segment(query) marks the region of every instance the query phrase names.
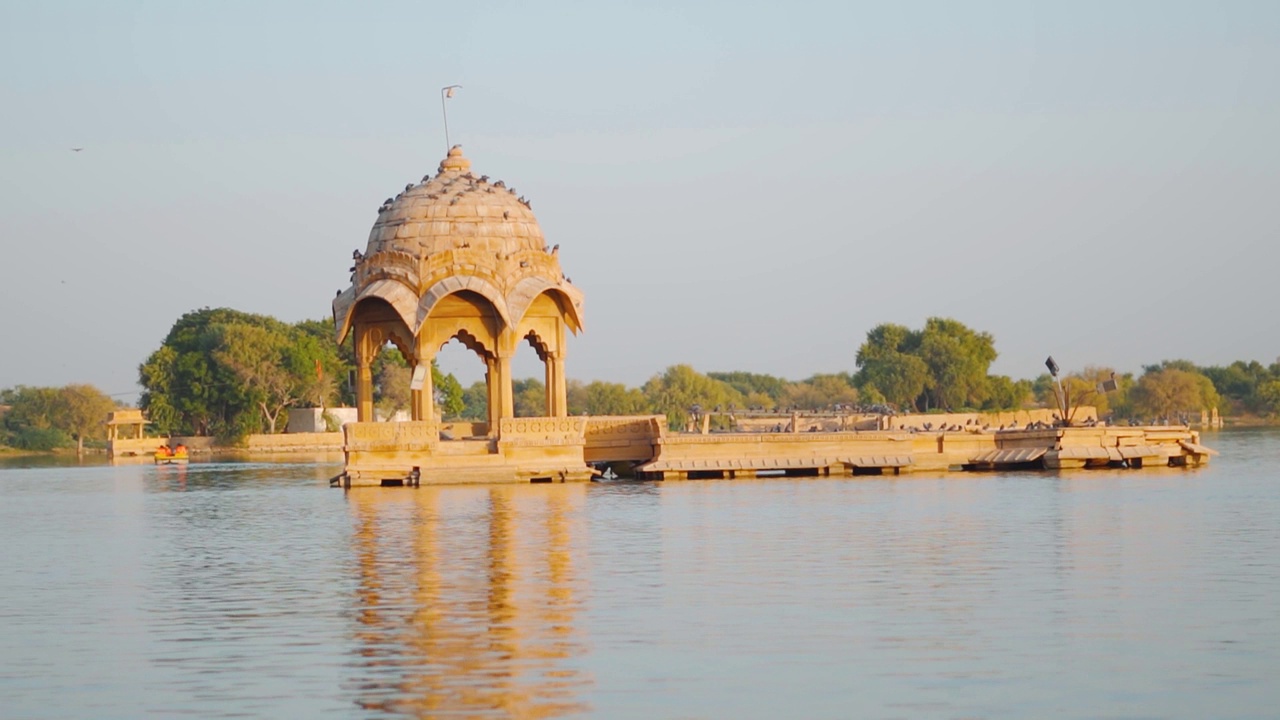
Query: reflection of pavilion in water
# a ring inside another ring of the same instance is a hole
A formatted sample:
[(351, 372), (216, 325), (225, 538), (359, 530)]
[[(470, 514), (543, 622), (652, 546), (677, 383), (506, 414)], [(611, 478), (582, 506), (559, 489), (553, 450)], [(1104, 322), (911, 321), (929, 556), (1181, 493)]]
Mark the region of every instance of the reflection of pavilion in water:
[(546, 718), (586, 711), (580, 697), (589, 681), (571, 662), (585, 650), (576, 622), (583, 587), (573, 568), (573, 544), (582, 541), (584, 528), (576, 527), (587, 487), (570, 484), (538, 487), (521, 486), (421, 489), (412, 493), (348, 493), (356, 521), (355, 544), (359, 584), (355, 593), (357, 658), (354, 689), (361, 707), (413, 717), (429, 717), (441, 713), (471, 716)]

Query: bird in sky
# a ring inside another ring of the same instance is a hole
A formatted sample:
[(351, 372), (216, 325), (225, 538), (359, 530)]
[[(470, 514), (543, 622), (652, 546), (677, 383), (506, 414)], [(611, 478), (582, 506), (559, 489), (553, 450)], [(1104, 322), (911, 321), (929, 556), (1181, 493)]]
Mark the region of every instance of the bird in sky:
[(81, 147), (74, 147), (70, 149), (73, 152), (80, 152), (85, 148)]

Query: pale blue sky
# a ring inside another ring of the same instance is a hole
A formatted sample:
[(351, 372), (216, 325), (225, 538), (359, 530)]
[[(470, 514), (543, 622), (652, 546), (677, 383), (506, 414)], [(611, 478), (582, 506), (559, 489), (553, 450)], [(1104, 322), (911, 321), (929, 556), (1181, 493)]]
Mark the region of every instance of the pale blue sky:
[[(364, 247), (380, 202), (435, 168), (444, 152), (439, 87), (464, 85), (450, 105), (450, 129), (479, 172), (503, 179), (530, 198), (549, 242), (561, 244), (564, 269), (586, 293), (587, 332), (570, 344), (570, 377), (639, 383), (672, 363), (689, 362), (702, 371), (743, 369), (791, 377), (853, 369), (856, 348), (871, 327), (886, 320), (918, 327), (931, 315), (951, 316), (997, 337), (997, 372), (1032, 378), (1050, 352), (1067, 368), (1106, 363), (1127, 370), (1175, 356), (1213, 364), (1280, 356), (1277, 274), (1280, 257), (1280, 3), (696, 3), (5, 2), (0, 7), (0, 344), (0, 385), (93, 382), (112, 394), (136, 392), (136, 368), (183, 311), (223, 305), (293, 320), (326, 316), (335, 290), (346, 285), (351, 250)], [(455, 344), (443, 354), (445, 369), (474, 380), (482, 369)], [(536, 359), (526, 349), (516, 370), (535, 375)]]

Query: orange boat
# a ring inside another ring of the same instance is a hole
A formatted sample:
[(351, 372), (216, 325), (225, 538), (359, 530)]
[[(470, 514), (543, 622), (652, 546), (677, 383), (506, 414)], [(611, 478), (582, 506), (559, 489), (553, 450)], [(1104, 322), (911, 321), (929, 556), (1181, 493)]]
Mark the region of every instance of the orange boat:
[(154, 460), (156, 465), (184, 465), (189, 463), (189, 454), (186, 446), (179, 446), (176, 448), (170, 448), (166, 445), (157, 449), (154, 455)]

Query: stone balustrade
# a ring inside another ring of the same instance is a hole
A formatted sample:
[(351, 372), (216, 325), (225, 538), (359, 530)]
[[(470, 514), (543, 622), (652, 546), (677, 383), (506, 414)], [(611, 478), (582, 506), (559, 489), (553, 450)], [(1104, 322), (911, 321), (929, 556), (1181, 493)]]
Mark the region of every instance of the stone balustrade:
[(521, 417), (500, 419), (499, 436), (501, 445), (541, 446), (580, 446), (584, 444), (588, 418), (580, 416), (575, 417)]
[(348, 452), (370, 452), (429, 451), (439, 444), (440, 423), (433, 421), (411, 421), (407, 422), (363, 422), (349, 423), (344, 426), (345, 440), (345, 447)]

